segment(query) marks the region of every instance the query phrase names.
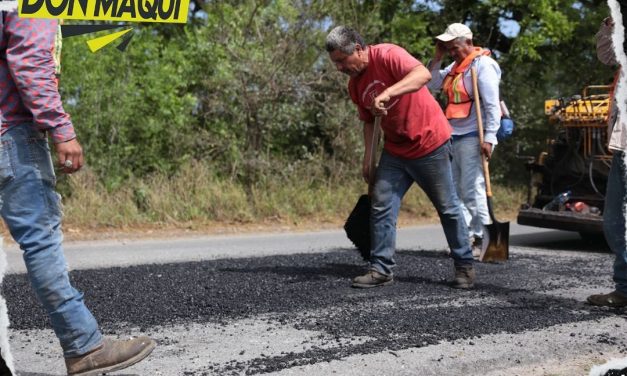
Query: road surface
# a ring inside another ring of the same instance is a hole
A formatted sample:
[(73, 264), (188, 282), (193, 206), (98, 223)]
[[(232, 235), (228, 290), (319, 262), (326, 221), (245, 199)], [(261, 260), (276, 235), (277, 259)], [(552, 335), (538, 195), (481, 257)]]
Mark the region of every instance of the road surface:
[[(595, 245), (583, 243), (576, 234), (511, 225), (511, 260), (504, 264), (477, 264), (478, 284), (473, 291), (452, 290), (446, 283), (453, 273), (440, 226), (409, 227), (399, 230), (395, 284), (370, 290), (351, 289), (350, 279), (364, 271), (364, 264), (340, 231), (178, 238), (136, 241), (79, 242), (66, 244), (66, 252), (74, 285), (82, 292), (106, 334), (121, 338), (146, 333), (159, 342), (150, 358), (116, 375), (427, 375), (587, 375), (591, 367), (613, 359), (627, 359), (627, 311), (589, 307), (581, 302), (591, 293), (610, 291), (612, 256)], [(10, 340), (18, 374), (30, 376), (64, 375), (64, 367), (58, 344), (27, 282), (19, 249), (8, 248), (9, 272), (2, 286), (12, 323)]]

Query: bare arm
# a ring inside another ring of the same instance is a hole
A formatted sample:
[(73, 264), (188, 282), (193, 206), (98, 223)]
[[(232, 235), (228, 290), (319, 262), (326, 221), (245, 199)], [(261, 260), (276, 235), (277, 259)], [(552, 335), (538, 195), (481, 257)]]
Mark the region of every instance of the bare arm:
[(433, 59), (429, 62), (427, 68), (430, 72), (434, 70), (435, 68), (441, 64), (443, 58), (446, 51), (442, 43), (440, 42), (436, 42), (435, 51)]
[(399, 96), (407, 93), (414, 92), (420, 89), (431, 80), (431, 74), (424, 65), (419, 65), (414, 68), (402, 79), (393, 85), (386, 89), (374, 99), (372, 109), (376, 116), (386, 115), (387, 111), (384, 105), (389, 101), (391, 97)]

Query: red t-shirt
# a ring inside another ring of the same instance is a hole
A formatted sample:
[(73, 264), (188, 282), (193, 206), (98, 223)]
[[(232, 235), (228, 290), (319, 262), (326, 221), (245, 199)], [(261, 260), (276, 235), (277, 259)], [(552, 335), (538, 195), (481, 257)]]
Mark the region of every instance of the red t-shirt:
[[(439, 105), (425, 86), (417, 91), (392, 98), (386, 105), (388, 109), (388, 114), (382, 118), (381, 124), (385, 140), (384, 147), (386, 151), (395, 156), (408, 159), (415, 159), (428, 154), (446, 142), (451, 137), (451, 128)], [(365, 122), (374, 122), (374, 117), (369, 109), (375, 97), (407, 75), (410, 71), (421, 63), (401, 47), (391, 44), (377, 44), (369, 47), (369, 60), (367, 68), (358, 77), (351, 77), (348, 85), (351, 98), (358, 108), (360, 119)]]

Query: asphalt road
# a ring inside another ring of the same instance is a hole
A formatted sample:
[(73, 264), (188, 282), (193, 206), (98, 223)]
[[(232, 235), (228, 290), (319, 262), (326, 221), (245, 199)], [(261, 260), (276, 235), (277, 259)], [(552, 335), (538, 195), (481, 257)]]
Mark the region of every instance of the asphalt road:
[[(452, 264), (446, 255), (444, 238), (439, 225), (401, 229), (399, 235), (395, 284), (381, 288), (362, 290), (350, 288), (350, 279), (364, 271), (364, 264), (340, 231), (184, 238), (142, 241), (80, 242), (65, 246), (74, 285), (85, 293), (85, 298), (106, 334), (119, 337), (141, 334), (151, 335), (160, 343), (150, 358), (118, 375), (238, 375), (243, 374), (324, 375), (587, 375), (591, 367), (613, 359), (627, 359), (627, 311), (596, 308), (581, 303), (589, 293), (610, 291), (612, 256), (596, 245), (582, 242), (576, 234), (512, 225), (511, 259), (505, 264), (477, 264), (478, 282), (473, 291), (451, 290), (445, 281), (452, 276)], [(2, 287), (12, 324), (10, 340), (19, 375), (59, 375), (65, 373), (59, 347), (45, 316), (29, 288), (18, 249), (7, 249), (10, 269)]]

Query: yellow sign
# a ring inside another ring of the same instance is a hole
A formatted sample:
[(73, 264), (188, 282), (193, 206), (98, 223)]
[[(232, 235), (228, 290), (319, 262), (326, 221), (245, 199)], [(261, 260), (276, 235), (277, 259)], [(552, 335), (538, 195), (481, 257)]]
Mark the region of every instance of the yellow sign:
[(20, 0), (18, 8), (20, 17), (33, 18), (45, 18), (112, 21), (139, 22), (182, 23), (186, 23), (189, 9), (189, 0)]

